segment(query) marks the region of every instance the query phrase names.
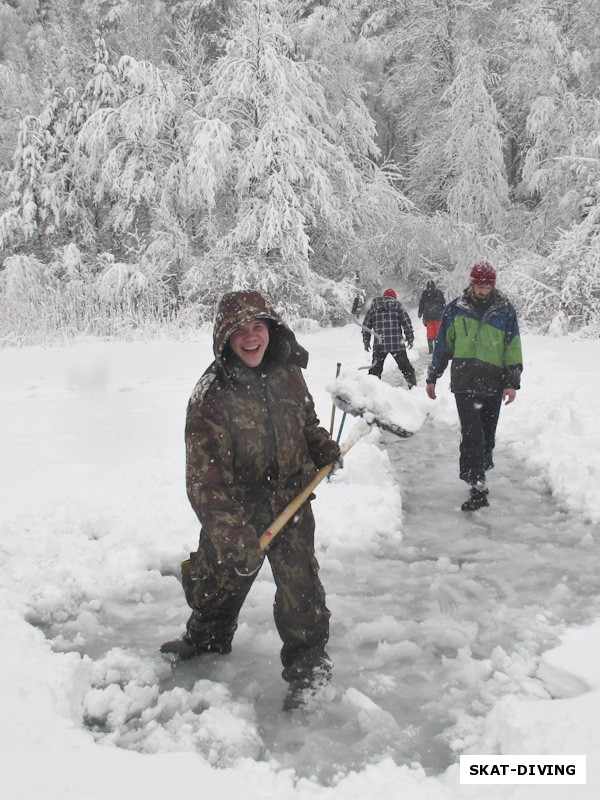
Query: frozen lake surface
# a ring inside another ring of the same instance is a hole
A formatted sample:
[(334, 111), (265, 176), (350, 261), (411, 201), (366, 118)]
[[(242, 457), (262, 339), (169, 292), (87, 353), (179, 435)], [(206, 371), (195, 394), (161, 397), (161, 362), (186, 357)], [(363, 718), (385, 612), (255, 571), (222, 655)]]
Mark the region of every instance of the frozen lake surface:
[[(596, 619), (600, 611), (600, 559), (596, 528), (559, 508), (541, 480), (505, 447), (496, 448), (496, 467), (489, 475), (491, 507), (468, 515), (459, 510), (467, 488), (457, 477), (458, 430), (428, 420), (418, 434), (404, 441), (385, 433), (381, 439), (396, 472), (404, 507), (403, 539), (393, 529), (360, 555), (347, 560), (322, 548), (319, 555), (332, 618), (329, 652), (335, 663), (334, 679), (308, 713), (280, 714), (285, 688), (279, 676), (279, 643), (270, 614), (274, 587), (268, 566), (264, 566), (243, 609), (233, 651), (229, 656), (211, 656), (176, 666), (156, 667), (156, 654), (147, 651), (148, 640), (157, 640), (157, 626), (167, 636), (180, 629), (188, 613), (177, 581), (150, 606), (139, 606), (132, 628), (132, 608), (104, 607), (95, 648), (87, 636), (87, 653), (96, 659), (116, 647), (108, 662), (119, 677), (119, 647), (124, 641), (144, 652), (152, 677), (159, 673), (160, 695), (142, 691), (147, 680), (140, 665), (120, 678), (132, 696), (138, 683), (139, 702), (126, 704), (128, 718), (119, 717), (112, 702), (109, 715), (89, 722), (99, 739), (142, 750), (162, 747), (170, 726), (186, 724), (180, 716), (187, 707), (220, 709), (227, 721), (228, 735), (219, 740), (218, 720), (192, 745), (223, 767), (240, 755), (270, 761), (327, 784), (388, 754), (398, 764), (420, 763), (430, 775), (442, 772), (474, 737), (485, 712), (505, 693), (548, 697), (535, 675), (539, 653), (555, 645), (564, 626)], [(231, 739), (231, 718), (239, 723), (239, 740)]]
[[(387, 434), (367, 436), (347, 455), (344, 469), (316, 490), (317, 550), (332, 616), (329, 652), (335, 663), (333, 681), (307, 714), (280, 714), (286, 688), (280, 676), (279, 641), (272, 617), (274, 584), (265, 564), (243, 608), (232, 654), (173, 666), (159, 654), (160, 643), (181, 633), (189, 612), (179, 582), (179, 563), (197, 543), (198, 523), (185, 496), (183, 430), (186, 402), (200, 372), (210, 360), (210, 336), (185, 343), (81, 343), (68, 348), (30, 348), (0, 351), (5, 388), (0, 400), (5, 425), (0, 432), (5, 480), (0, 484), (4, 703), (4, 783), (11, 797), (63, 796), (161, 798), (172, 792), (184, 795), (202, 785), (211, 797), (274, 796), (295, 799), (325, 795), (345, 800), (396, 793), (413, 798), (462, 797), (456, 766), (459, 753), (588, 753), (588, 797), (598, 795), (598, 627), (581, 625), (599, 619), (598, 429), (594, 404), (598, 343), (528, 338), (527, 379), (516, 403), (502, 411), (495, 469), (490, 473), (491, 507), (467, 516), (459, 510), (467, 488), (457, 479), (458, 441), (453, 400), (444, 385), (435, 404), (423, 395), (424, 346), (413, 353), (420, 384), (408, 402), (431, 415), (412, 438), (401, 440)], [(329, 423), (332, 402), (327, 390), (340, 360), (348, 374), (359, 372), (366, 359), (352, 326), (303, 336), (311, 355), (308, 379), (323, 424)], [(499, 796), (530, 797), (528, 788), (498, 787)], [(402, 387), (403, 379), (391, 361), (384, 381)]]

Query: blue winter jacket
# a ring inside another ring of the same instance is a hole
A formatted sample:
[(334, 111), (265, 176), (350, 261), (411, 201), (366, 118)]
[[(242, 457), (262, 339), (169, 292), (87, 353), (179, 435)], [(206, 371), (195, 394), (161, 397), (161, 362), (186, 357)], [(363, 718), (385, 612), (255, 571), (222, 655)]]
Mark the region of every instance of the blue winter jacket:
[(452, 359), (450, 389), (455, 393), (495, 394), (506, 388), (519, 388), (522, 369), (522, 353), (518, 323), (515, 309), (502, 293), (494, 289), (487, 303), (481, 306), (475, 303), (469, 286), (461, 297), (450, 302), (444, 309), (438, 334), (436, 338), (431, 363), (428, 369), (427, 382), (434, 382), (442, 375), (450, 359)]

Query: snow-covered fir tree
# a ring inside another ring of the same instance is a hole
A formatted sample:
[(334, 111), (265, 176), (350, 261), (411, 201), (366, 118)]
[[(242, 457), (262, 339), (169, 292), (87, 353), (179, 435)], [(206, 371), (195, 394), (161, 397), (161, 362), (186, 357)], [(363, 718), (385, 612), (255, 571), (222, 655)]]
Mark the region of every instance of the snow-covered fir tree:
[(500, 116), (494, 102), (487, 89), (488, 78), (482, 62), (483, 54), (471, 45), (458, 62), (456, 77), (445, 94), (445, 98), (449, 105), (445, 118), (446, 141), (444, 151), (447, 167), (447, 210), (454, 219), (473, 224), (484, 234), (503, 234), (505, 230), (506, 213), (509, 203), (509, 190), (506, 178), (502, 145)]
[(562, 157), (571, 155), (573, 140), (585, 136), (590, 96), (585, 88), (590, 65), (586, 51), (576, 47), (561, 24), (557, 8), (541, 0), (529, 0), (513, 10), (510, 18), (515, 34), (508, 47), (510, 65), (502, 82), (502, 92), (506, 99), (504, 105), (507, 121), (514, 136), (516, 131), (519, 143), (517, 150), (516, 196), (527, 200), (530, 204), (538, 207), (533, 219), (544, 219), (546, 246), (554, 240), (558, 228), (567, 226), (576, 218), (579, 200), (574, 175)]
[(385, 89), (385, 95), (396, 120), (396, 137), (405, 158), (401, 163), (408, 176), (407, 193), (424, 211), (445, 211), (449, 188), (447, 184), (448, 164), (444, 154), (448, 137), (447, 102), (445, 94), (456, 78), (460, 56), (468, 50), (471, 43), (470, 31), (479, 31), (481, 25), (480, 18), (490, 4), (484, 0), (467, 0), (458, 4), (452, 0), (417, 0), (408, 4), (387, 3), (376, 9), (365, 24), (365, 31), (376, 31), (384, 25), (381, 35), (385, 37), (389, 51), (387, 66), (388, 79)]
[[(326, 241), (328, 260), (337, 257), (343, 266), (345, 276), (354, 271), (359, 273), (361, 286), (367, 291), (379, 289), (383, 272), (390, 270), (390, 258), (384, 252), (390, 244), (388, 235), (395, 230), (403, 213), (413, 207), (402, 191), (403, 177), (396, 163), (382, 154), (378, 129), (367, 103), (368, 91), (373, 79), (373, 40), (360, 39), (365, 48), (357, 47), (357, 37), (361, 19), (359, 5), (350, 0), (338, 0), (326, 6), (312, 3), (304, 3), (304, 14), (293, 27), (294, 37), (306, 58), (316, 61), (324, 67), (321, 81), (336, 134), (362, 179), (363, 187), (352, 203), (353, 219), (356, 241), (351, 250), (344, 246), (332, 252), (332, 241)], [(314, 230), (311, 237), (311, 247), (319, 252), (319, 230)], [(336, 276), (330, 265), (327, 273)], [(398, 258), (398, 268), (404, 267)]]
[(46, 140), (44, 130), (37, 117), (29, 115), (21, 120), (17, 147), (14, 157), (14, 167), (9, 177), (10, 207), (0, 217), (0, 248), (6, 248), (13, 242), (21, 239), (29, 239), (37, 235), (41, 224), (46, 217), (44, 181)]
[(11, 275), (11, 303), (21, 290), (40, 301), (63, 291), (71, 304), (77, 282), (80, 297), (122, 299), (140, 308), (140, 298), (151, 298), (208, 319), (219, 292), (234, 285), (261, 288), (292, 314), (323, 320), (346, 320), (358, 272), (363, 289), (379, 289), (383, 272), (395, 272), (410, 288), (434, 275), (450, 291), (458, 274), (492, 242), (506, 280), (516, 287), (531, 321), (546, 327), (551, 316), (557, 329), (593, 329), (593, 318), (584, 309), (585, 297), (594, 297), (594, 224), (599, 190), (596, 171), (600, 66), (600, 7), (595, 0), (522, 0), (518, 3), (483, 0), (376, 0), (299, 1), (265, 0), (38, 0), (0, 4), (0, 274)]
[[(296, 311), (325, 319), (339, 303), (347, 307), (352, 288), (349, 282), (333, 281), (312, 269), (319, 256), (312, 248), (312, 234), (318, 229), (321, 245), (343, 241), (350, 244), (355, 238), (353, 204), (369, 183), (351, 157), (357, 150), (357, 125), (354, 134), (345, 139), (343, 127), (327, 105), (317, 64), (295, 58), (295, 44), (288, 32), (284, 4), (278, 0), (248, 0), (240, 4), (240, 17), (224, 56), (216, 62), (211, 82), (211, 95), (203, 119), (198, 121), (188, 163), (189, 188), (209, 206), (215, 225), (215, 243), (194, 280), (219, 287), (231, 285), (226, 265), (233, 256), (251, 258), (257, 269), (270, 274), (271, 293), (292, 305), (296, 304)], [(361, 130), (363, 155), (374, 147), (372, 126)]]
[[(568, 228), (563, 230), (537, 274), (544, 291), (540, 292), (541, 301), (534, 310), (535, 319), (542, 324), (549, 321), (549, 329), (559, 335), (567, 332), (582, 331), (594, 336), (600, 336), (600, 139), (596, 133), (581, 144), (579, 153), (565, 161), (582, 186), (579, 219)], [(600, 126), (600, 103), (595, 103), (597, 127)]]
[(582, 222), (575, 224), (563, 233), (553, 249), (540, 274), (545, 290), (542, 294), (543, 306), (539, 306), (534, 310), (537, 321), (542, 323), (543, 328), (556, 335), (579, 331), (587, 332), (596, 338), (600, 335), (600, 208), (596, 205)]

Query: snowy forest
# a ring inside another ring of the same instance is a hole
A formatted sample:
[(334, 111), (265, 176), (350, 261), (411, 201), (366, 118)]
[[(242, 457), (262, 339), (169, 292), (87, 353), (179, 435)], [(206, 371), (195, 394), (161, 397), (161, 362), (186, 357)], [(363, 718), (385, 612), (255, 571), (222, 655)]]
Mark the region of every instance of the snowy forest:
[(129, 337), (139, 331), (185, 331), (210, 322), (222, 291), (252, 287), (266, 293), (289, 319), (310, 326), (347, 323), (354, 298), (380, 292), (385, 279), (402, 288), (405, 302), (416, 301), (427, 280), (434, 279), (449, 296), (462, 290), (471, 263), (485, 257), (499, 270), (499, 287), (511, 297), (528, 329), (549, 335), (600, 336), (600, 4), (595, 0), (145, 0), (0, 0), (0, 345), (16, 345), (87, 334)]

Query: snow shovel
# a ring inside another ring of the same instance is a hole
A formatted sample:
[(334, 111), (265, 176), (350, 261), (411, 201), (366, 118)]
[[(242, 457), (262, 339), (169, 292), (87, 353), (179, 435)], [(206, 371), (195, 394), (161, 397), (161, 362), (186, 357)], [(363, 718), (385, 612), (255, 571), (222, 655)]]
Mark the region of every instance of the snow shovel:
[(374, 331), (374, 330), (367, 327), (361, 323), (356, 320), (353, 320), (354, 323), (370, 334), (372, 334), (374, 338), (375, 339), (380, 342), (382, 341), (382, 336)]
[[(381, 417), (375, 417), (375, 414), (365, 407), (355, 405), (351, 398), (335, 392), (331, 392), (334, 404), (344, 412), (344, 417), (348, 414), (364, 419), (370, 424), (374, 424), (381, 429), (396, 435), (402, 438), (407, 438), (413, 435), (414, 431), (410, 431), (402, 427), (392, 420)], [(341, 433), (341, 427), (338, 435), (338, 437)]]
[[(318, 485), (333, 469), (334, 463), (321, 467), (310, 483), (295, 497), (271, 524), (267, 530), (262, 534), (259, 540), (259, 546), (263, 551), (267, 548), (289, 520), (306, 501)], [(341, 448), (341, 455), (344, 456), (357, 441), (371, 431), (372, 424), (363, 419), (359, 419), (351, 431), (349, 437)]]
[[(368, 328), (356, 320), (354, 320), (355, 324), (356, 324), (364, 330), (373, 335), (374, 340), (376, 340), (381, 343), (382, 337), (372, 329)], [(371, 368), (372, 364), (370, 364), (365, 366), (361, 366), (357, 369), (362, 370), (367, 370)]]

